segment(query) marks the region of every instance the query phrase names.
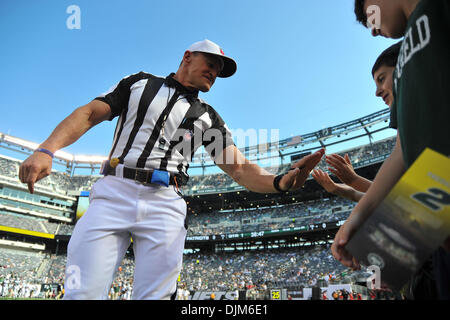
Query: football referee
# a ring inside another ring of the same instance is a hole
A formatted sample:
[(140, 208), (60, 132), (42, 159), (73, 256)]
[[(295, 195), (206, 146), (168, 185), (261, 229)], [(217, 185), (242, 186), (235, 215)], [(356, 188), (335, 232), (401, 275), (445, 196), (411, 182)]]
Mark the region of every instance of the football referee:
[(76, 110), (58, 125), (51, 134), (19, 168), (19, 177), (22, 182), (28, 184), (29, 192), (34, 193), (34, 183), (50, 174), (54, 153), (78, 140), (86, 131), (103, 121), (118, 118), (112, 146), (108, 159), (102, 167), (101, 172), (104, 176), (93, 185), (90, 195), (90, 206), (75, 227), (68, 246), (65, 285), (65, 299), (107, 299), (110, 285), (132, 239), (135, 258), (135, 269), (132, 299), (169, 299), (175, 296), (177, 278), (181, 270), (186, 230), (186, 204), (178, 189), (188, 181), (187, 168), (196, 149), (203, 145), (217, 165), (239, 184), (254, 192), (271, 193), (296, 190), (304, 184), (310, 172), (321, 160), (324, 150), (320, 150), (299, 160), (287, 173), (275, 176), (247, 160), (234, 144), (231, 132), (217, 112), (209, 105), (198, 97), (198, 91), (209, 92), (217, 77), (228, 78), (236, 72), (237, 66), (233, 59), (226, 56), (218, 45), (208, 40), (193, 43), (185, 52), (177, 72), (162, 78), (142, 71), (124, 78), (108, 91)]

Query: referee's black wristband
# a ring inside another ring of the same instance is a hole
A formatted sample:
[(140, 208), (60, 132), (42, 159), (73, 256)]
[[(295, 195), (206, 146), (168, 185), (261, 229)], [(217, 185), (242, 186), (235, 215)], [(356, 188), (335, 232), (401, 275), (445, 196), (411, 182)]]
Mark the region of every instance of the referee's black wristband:
[(273, 185), (276, 190), (281, 193), (286, 191), (281, 189), (279, 185), (280, 181), (285, 174), (280, 174), (275, 177), (273, 181)]

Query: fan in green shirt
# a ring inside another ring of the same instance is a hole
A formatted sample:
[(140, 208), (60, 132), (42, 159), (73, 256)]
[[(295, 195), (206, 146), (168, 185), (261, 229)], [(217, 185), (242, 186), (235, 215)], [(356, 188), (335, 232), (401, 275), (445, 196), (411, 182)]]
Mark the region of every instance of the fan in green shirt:
[[(334, 257), (347, 267), (359, 268), (358, 262), (345, 248), (350, 239), (387, 195), (406, 170), (426, 147), (430, 148), (447, 156), (450, 154), (450, 128), (448, 124), (450, 103), (450, 80), (447, 76), (450, 69), (450, 48), (448, 39), (450, 39), (450, 0), (355, 0), (355, 13), (358, 21), (371, 28), (373, 36), (382, 36), (395, 39), (404, 37), (402, 46), (394, 76), (394, 101), (391, 114), (391, 126), (398, 128), (396, 145), (391, 155), (382, 165), (371, 187), (355, 207), (347, 220), (337, 233), (331, 249)], [(434, 255), (436, 270), (436, 284), (439, 288), (439, 296), (443, 299), (450, 299), (450, 236)]]
[(394, 103), (391, 113), (391, 125), (396, 126), (399, 131), (402, 144), (402, 149), (406, 167), (410, 166), (426, 147), (430, 148), (447, 156), (450, 155), (450, 55), (450, 1), (442, 0), (421, 0), (411, 15), (408, 22), (396, 69), (394, 75)]

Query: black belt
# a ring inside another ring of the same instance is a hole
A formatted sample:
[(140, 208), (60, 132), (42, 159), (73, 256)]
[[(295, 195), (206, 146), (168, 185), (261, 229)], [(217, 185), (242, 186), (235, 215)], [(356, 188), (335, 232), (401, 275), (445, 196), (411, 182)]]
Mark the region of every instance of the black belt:
[[(150, 184), (152, 180), (153, 170), (136, 169), (130, 168), (123, 166), (123, 178), (131, 179), (137, 182), (145, 184)], [(176, 185), (181, 186), (187, 183), (187, 179), (180, 174), (176, 174), (170, 173), (169, 181), (169, 185)], [(106, 171), (104, 175), (112, 175), (116, 176), (116, 169), (109, 166)]]

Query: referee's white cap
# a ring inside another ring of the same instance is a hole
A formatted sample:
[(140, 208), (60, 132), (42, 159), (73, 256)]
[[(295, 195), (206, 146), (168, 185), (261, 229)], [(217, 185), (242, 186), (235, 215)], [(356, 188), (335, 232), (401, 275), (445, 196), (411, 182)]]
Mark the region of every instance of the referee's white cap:
[(207, 39), (197, 42), (192, 45), (186, 50), (192, 52), (201, 52), (215, 55), (220, 57), (224, 61), (224, 66), (221, 72), (217, 77), (226, 78), (231, 76), (237, 71), (237, 65), (235, 61), (231, 58), (225, 55), (223, 50), (220, 46), (213, 42)]

